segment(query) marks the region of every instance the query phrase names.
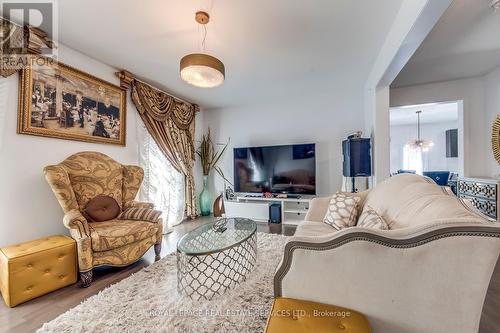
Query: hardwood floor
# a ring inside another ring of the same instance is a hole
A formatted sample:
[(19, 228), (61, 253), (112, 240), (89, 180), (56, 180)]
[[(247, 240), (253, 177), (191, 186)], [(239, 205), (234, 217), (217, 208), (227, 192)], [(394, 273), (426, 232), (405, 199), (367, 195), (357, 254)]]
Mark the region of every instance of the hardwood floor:
[[(76, 306), (87, 298), (96, 294), (110, 285), (118, 282), (154, 262), (154, 252), (151, 248), (141, 260), (130, 266), (123, 268), (99, 268), (94, 270), (94, 279), (90, 287), (86, 288), (82, 288), (77, 284), (66, 287), (19, 305), (13, 308), (7, 307), (1, 299), (0, 301), (0, 333), (9, 332), (21, 333), (32, 332), (39, 328), (46, 322), (50, 321), (71, 308)], [(164, 236), (161, 254), (161, 258), (175, 251), (178, 240), (185, 234), (191, 230), (205, 223), (209, 222), (214, 218), (199, 218), (195, 220), (185, 222), (175, 227), (173, 232)], [(258, 231), (262, 232), (283, 234), (291, 236), (295, 231), (295, 226), (258, 223)]]
[[(89, 288), (82, 288), (77, 284), (66, 287), (12, 308), (9, 308), (0, 300), (0, 332), (22, 332), (33, 332), (45, 322), (52, 320), (69, 309), (76, 306), (87, 298), (96, 294), (108, 286), (118, 282), (154, 262), (154, 252), (151, 248), (141, 260), (130, 266), (123, 268), (102, 268), (94, 270), (94, 281)], [(498, 263), (490, 283), (483, 310), (479, 332), (484, 333), (500, 332), (500, 265)], [(161, 255), (163, 257), (175, 251), (177, 242), (184, 234), (197, 227), (212, 220), (212, 218), (200, 218), (192, 221), (187, 221), (175, 227), (173, 232), (164, 236)], [(291, 236), (296, 231), (294, 226), (266, 224), (258, 224), (258, 231), (262, 232), (283, 234)]]

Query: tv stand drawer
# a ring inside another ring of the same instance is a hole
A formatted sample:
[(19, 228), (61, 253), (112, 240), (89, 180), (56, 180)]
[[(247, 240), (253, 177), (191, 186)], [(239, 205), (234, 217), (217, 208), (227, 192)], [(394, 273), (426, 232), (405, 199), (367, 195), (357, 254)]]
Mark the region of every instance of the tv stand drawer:
[(224, 204), (226, 215), (228, 217), (239, 217), (252, 219), (254, 220), (268, 222), (269, 218), (269, 204), (266, 202), (245, 202), (229, 201), (225, 201)]

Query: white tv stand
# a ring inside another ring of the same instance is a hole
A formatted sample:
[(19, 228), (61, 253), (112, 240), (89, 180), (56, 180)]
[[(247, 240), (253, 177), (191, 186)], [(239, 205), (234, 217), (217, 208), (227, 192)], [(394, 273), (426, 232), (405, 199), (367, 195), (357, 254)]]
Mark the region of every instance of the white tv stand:
[(279, 203), (281, 206), (281, 218), (282, 224), (288, 224), (297, 225), (304, 221), (306, 215), (309, 209), (311, 200), (315, 197), (311, 196), (302, 196), (299, 198), (268, 198), (257, 196), (253, 196), (237, 195), (236, 200), (228, 201), (224, 202), (227, 217), (241, 217), (250, 218), (262, 222), (269, 222), (269, 205), (272, 203)]

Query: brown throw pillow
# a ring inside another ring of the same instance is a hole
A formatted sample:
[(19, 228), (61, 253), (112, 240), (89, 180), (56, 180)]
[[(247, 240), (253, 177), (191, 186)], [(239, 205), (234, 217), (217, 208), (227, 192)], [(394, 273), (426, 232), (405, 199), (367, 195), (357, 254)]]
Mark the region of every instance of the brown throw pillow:
[(95, 222), (99, 222), (104, 221), (111, 220), (115, 218), (119, 215), (121, 210), (116, 200), (109, 196), (103, 195), (99, 195), (89, 201), (86, 206), (84, 212), (87, 218)]
[(136, 220), (153, 222), (157, 222), (162, 212), (157, 210), (146, 208), (126, 208), (118, 217), (118, 219), (127, 220)]

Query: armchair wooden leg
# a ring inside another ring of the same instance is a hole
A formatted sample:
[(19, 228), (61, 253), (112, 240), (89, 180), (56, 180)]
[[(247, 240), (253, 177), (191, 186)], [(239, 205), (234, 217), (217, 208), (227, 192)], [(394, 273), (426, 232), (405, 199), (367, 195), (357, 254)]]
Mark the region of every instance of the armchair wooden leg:
[(162, 246), (160, 242), (159, 244), (155, 244), (154, 246), (155, 256), (155, 261), (161, 260), (160, 259), (161, 246)]
[(90, 286), (92, 281), (93, 274), (92, 270), (90, 270), (86, 272), (80, 272), (81, 286), (84, 288), (86, 288)]

